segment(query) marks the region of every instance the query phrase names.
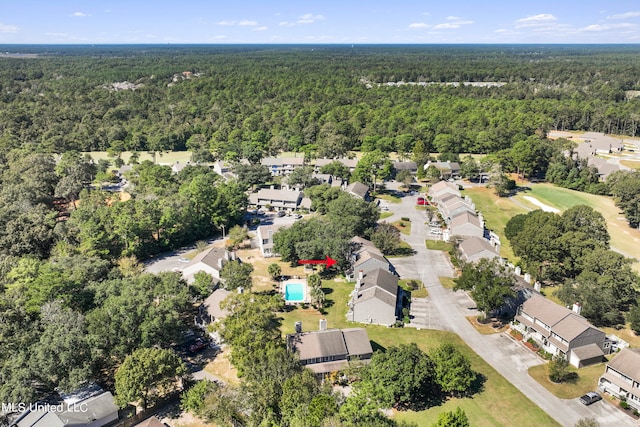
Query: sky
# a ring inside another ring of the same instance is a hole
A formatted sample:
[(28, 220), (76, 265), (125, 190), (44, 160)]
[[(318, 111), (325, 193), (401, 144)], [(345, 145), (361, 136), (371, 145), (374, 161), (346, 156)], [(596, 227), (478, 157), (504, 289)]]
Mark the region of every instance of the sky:
[(351, 44), (387, 43), (395, 44), (468, 43), (640, 43), (640, 0), (442, 0), (438, 1), (426, 0), (366, 0), (143, 0), (0, 0), (0, 44), (181, 44), (185, 43), (226, 44), (258, 43), (263, 44), (321, 44), (328, 43)]

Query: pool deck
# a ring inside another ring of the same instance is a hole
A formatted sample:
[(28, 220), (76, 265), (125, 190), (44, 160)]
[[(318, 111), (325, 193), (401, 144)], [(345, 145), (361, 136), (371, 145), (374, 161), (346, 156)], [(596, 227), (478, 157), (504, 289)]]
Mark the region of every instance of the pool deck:
[[(303, 277), (295, 276), (291, 278), (280, 282), (280, 291), (285, 298), (285, 304), (295, 304), (308, 303), (310, 302), (308, 285), (307, 283), (307, 279)], [(303, 287), (303, 300), (297, 301), (286, 301), (286, 288), (287, 284), (301, 284)]]

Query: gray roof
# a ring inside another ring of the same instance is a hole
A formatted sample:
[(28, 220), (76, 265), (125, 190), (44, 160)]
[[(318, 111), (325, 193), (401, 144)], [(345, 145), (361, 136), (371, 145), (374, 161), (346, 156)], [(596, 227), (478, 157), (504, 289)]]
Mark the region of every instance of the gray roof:
[(599, 330), (591, 324), (584, 318), (575, 313), (571, 310), (555, 303), (538, 294), (533, 294), (529, 299), (522, 304), (521, 311), (549, 326), (553, 332), (570, 342), (588, 329)]
[(367, 248), (366, 250), (358, 252), (358, 258), (353, 265), (355, 271), (358, 267), (362, 264), (371, 259), (374, 259), (388, 265), (390, 264), (388, 260), (384, 257), (380, 251), (376, 249), (374, 250), (371, 248)]
[(302, 166), (304, 163), (304, 157), (292, 157), (288, 158), (274, 157), (267, 157), (262, 159), (261, 160), (260, 164), (267, 166), (282, 166), (287, 165), (298, 166)]
[(361, 290), (371, 287), (378, 287), (395, 297), (397, 295), (398, 287), (398, 277), (386, 270), (378, 268), (364, 275)]
[(621, 170), (619, 165), (610, 163), (606, 159), (594, 157), (589, 157), (588, 162), (588, 166), (594, 166), (597, 168), (598, 172), (602, 177), (606, 178), (612, 173)]
[(147, 419), (135, 425), (135, 427), (166, 427), (163, 423), (154, 416), (152, 417)]
[(413, 161), (410, 161), (402, 162), (397, 161), (393, 163), (393, 167), (397, 170), (403, 170), (416, 171), (417, 169), (417, 163)]
[(458, 227), (467, 224), (471, 224), (478, 227), (478, 228), (482, 228), (478, 216), (471, 212), (465, 210), (454, 216), (451, 220), (451, 228)]
[(342, 330), (346, 346), (350, 357), (366, 355), (371, 354), (373, 351), (366, 330), (362, 328), (351, 328)]
[(358, 160), (354, 158), (354, 159), (345, 158), (333, 159), (329, 159), (323, 158), (325, 159), (316, 159), (315, 162), (315, 166), (319, 168), (335, 161), (337, 161), (341, 163), (345, 166), (351, 168), (355, 168), (357, 164)]
[(607, 364), (609, 366), (617, 371), (622, 373), (640, 383), (640, 349), (636, 349), (622, 348), (620, 352)]
[(475, 236), (468, 236), (463, 238), (462, 242), (459, 244), (459, 248), (463, 255), (467, 260), (475, 256), (484, 252), (487, 252), (486, 256), (493, 254), (496, 258), (498, 254), (493, 246), (486, 239)]
[(358, 182), (355, 182), (346, 187), (346, 191), (351, 194), (362, 198), (366, 198), (369, 191), (369, 187), (366, 185), (362, 183)]
[(228, 297), (232, 292), (221, 288), (217, 288), (203, 303), (203, 306), (206, 310), (212, 320), (217, 319), (221, 319), (225, 317), (229, 314), (228, 310), (224, 310), (220, 308), (220, 303)]
[(311, 359), (332, 357), (341, 358), (356, 356), (369, 355), (373, 352), (366, 330), (359, 328), (351, 328), (342, 330), (336, 329), (291, 334), (287, 336), (287, 341), (291, 349), (299, 353), (299, 357), (302, 361)]
[(434, 184), (429, 188), (428, 193), (431, 197), (433, 197), (442, 193), (450, 193), (460, 195), (460, 192), (458, 187), (456, 184), (445, 181), (439, 181), (438, 183)]
[(213, 247), (213, 248), (203, 251), (198, 254), (189, 262), (185, 268), (192, 266), (199, 263), (202, 263), (214, 269), (219, 270), (218, 260), (222, 258), (223, 259), (228, 259), (228, 254), (225, 248)]
[(289, 202), (297, 202), (303, 197), (303, 193), (300, 191), (294, 191), (279, 189), (260, 189), (257, 193), (253, 193), (249, 196), (255, 196), (256, 201), (261, 199), (264, 200), (282, 201)]
[(106, 392), (90, 397), (81, 401), (82, 407), (87, 410), (79, 410), (79, 406), (69, 408), (65, 405), (65, 410), (60, 412), (47, 411), (40, 408), (33, 410), (28, 410), (24, 413), (15, 421), (14, 425), (20, 427), (53, 427), (76, 426), (88, 425), (96, 420), (100, 420), (113, 414), (117, 414), (118, 408), (115, 404), (113, 395), (109, 392)]
[(572, 352), (577, 356), (580, 361), (604, 356), (604, 352), (596, 343), (591, 343), (586, 345), (578, 347), (572, 349)]

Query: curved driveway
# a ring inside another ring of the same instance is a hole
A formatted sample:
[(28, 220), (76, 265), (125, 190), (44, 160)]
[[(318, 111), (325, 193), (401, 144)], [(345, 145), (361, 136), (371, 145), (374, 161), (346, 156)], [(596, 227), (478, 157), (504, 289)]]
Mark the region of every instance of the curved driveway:
[(412, 226), (411, 235), (402, 235), (403, 239), (412, 246), (416, 254), (410, 257), (390, 259), (401, 277), (408, 278), (421, 279), (429, 291), (429, 325), (423, 325), (435, 329), (443, 329), (455, 332), (481, 357), (530, 399), (563, 426), (574, 426), (579, 419), (589, 417), (597, 419), (601, 426), (616, 426), (637, 425), (631, 418), (605, 401), (599, 402), (587, 407), (579, 403), (577, 399), (564, 400), (556, 397), (528, 375), (527, 368), (544, 362), (520, 344), (512, 341), (506, 334), (482, 335), (471, 326), (466, 317), (477, 313), (474, 308), (475, 304), (463, 292), (453, 292), (442, 287), (437, 277), (452, 277), (454, 271), (444, 253), (426, 249), (425, 240), (429, 238), (428, 229), (425, 225), (426, 217), (423, 210), (416, 209), (416, 196), (405, 196), (400, 204), (388, 203), (389, 208), (395, 214), (384, 221), (392, 222), (403, 217), (410, 217)]

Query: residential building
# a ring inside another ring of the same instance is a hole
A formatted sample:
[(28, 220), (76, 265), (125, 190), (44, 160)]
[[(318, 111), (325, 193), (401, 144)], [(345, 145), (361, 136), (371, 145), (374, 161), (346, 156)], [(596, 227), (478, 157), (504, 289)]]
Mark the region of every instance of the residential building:
[(270, 207), (276, 210), (287, 210), (292, 211), (299, 208), (310, 208), (311, 202), (308, 198), (304, 198), (304, 192), (297, 190), (276, 189), (270, 188), (268, 189), (261, 189), (257, 192), (249, 195), (249, 205), (257, 208)]
[(286, 339), (288, 351), (297, 353), (302, 365), (319, 375), (323, 375), (345, 369), (349, 366), (349, 361), (356, 360), (366, 363), (370, 361), (373, 351), (366, 330), (360, 328), (322, 330), (310, 332), (303, 332), (287, 335)]
[(481, 237), (473, 236), (465, 236), (459, 244), (458, 248), (461, 260), (468, 263), (476, 263), (482, 259), (488, 259), (490, 260), (499, 257), (499, 247), (495, 247), (487, 240)]
[(61, 395), (59, 400), (52, 402), (38, 402), (30, 407), (11, 423), (11, 427), (62, 427), (66, 426), (81, 427), (99, 427), (110, 425), (118, 420), (118, 407), (115, 403), (113, 395), (93, 383), (86, 387), (68, 394)]
[(447, 223), (451, 221), (452, 218), (461, 213), (467, 211), (473, 214), (476, 212), (474, 203), (467, 197), (463, 198), (452, 194), (445, 193), (444, 197), (437, 203), (437, 208), (443, 218)]
[(628, 405), (632, 407), (636, 410), (640, 411), (640, 349), (636, 349), (622, 348), (618, 354), (614, 356), (612, 360), (607, 363), (604, 374), (599, 378), (599, 389), (619, 398), (625, 398)]
[(596, 157), (588, 157), (588, 166), (594, 166), (598, 171), (598, 175), (601, 180), (605, 182), (608, 176), (617, 171), (621, 170), (619, 164), (615, 163), (609, 163), (607, 159)]
[(183, 270), (182, 273), (183, 278), (188, 282), (192, 282), (195, 274), (200, 271), (203, 271), (211, 275), (216, 280), (220, 280), (220, 272), (224, 264), (230, 260), (235, 260), (235, 254), (228, 251), (224, 248), (218, 247), (213, 247), (201, 252), (192, 259)]
[(187, 161), (186, 163), (181, 163), (177, 161), (171, 167), (173, 174), (177, 174), (181, 171), (186, 167), (190, 165), (191, 163)]
[(539, 294), (535, 293), (521, 305), (515, 318), (519, 324), (515, 326), (523, 333), (525, 339), (532, 338), (540, 344), (542, 349), (554, 355), (562, 355), (568, 360), (570, 364), (578, 368), (590, 364), (602, 362), (604, 354), (603, 349), (605, 338), (605, 333), (591, 324), (579, 314), (581, 308), (579, 304), (575, 304), (572, 310), (551, 301)]
[(287, 175), (293, 172), (294, 169), (300, 167), (304, 166), (304, 157), (279, 158), (281, 157), (267, 157), (262, 159), (261, 160), (261, 164), (268, 167), (270, 171), (273, 176), (278, 176)]
[(157, 417), (153, 416), (135, 425), (135, 427), (166, 427), (166, 425), (161, 422)]
[(449, 182), (445, 181), (439, 181), (438, 183), (431, 185), (428, 191), (428, 196), (434, 201), (442, 197), (446, 194), (452, 194), (461, 197), (461, 194), (458, 186), (454, 183)]
[(396, 173), (401, 171), (404, 170), (408, 170), (411, 174), (415, 175), (417, 172), (417, 163), (413, 161), (396, 161), (392, 163), (392, 165)]
[(466, 210), (464, 210), (451, 218), (447, 232), (448, 238), (452, 238), (454, 236), (469, 236), (484, 237), (484, 225), (480, 216)]
[(363, 183), (357, 182), (353, 182), (355, 183), (350, 184), (346, 187), (345, 191), (353, 196), (364, 200), (369, 201), (370, 196), (369, 191), (369, 187)]
[(273, 235), (284, 225), (278, 224), (279, 225), (273, 224), (271, 225), (262, 225), (257, 228), (256, 236), (255, 240), (256, 242), (256, 246), (259, 247), (262, 256), (267, 257), (278, 256), (273, 250)]
[(425, 171), (431, 166), (435, 166), (440, 172), (441, 179), (448, 179), (452, 178), (456, 179), (460, 177), (460, 167), (459, 163), (447, 161), (445, 162), (439, 161), (434, 162), (427, 162), (424, 166)]
[(361, 271), (365, 274), (376, 269), (381, 268), (391, 272), (393, 271), (393, 267), (389, 261), (384, 256), (380, 250), (370, 241), (361, 237), (357, 236), (350, 240), (350, 242), (354, 247), (351, 259), (351, 268), (348, 276), (352, 281), (356, 278), (355, 274)]
[(207, 330), (208, 325), (209, 325), (216, 321), (224, 318), (228, 315), (228, 311), (221, 308), (220, 303), (228, 297), (233, 292), (220, 288), (216, 288), (198, 308), (198, 313), (195, 318), (195, 324), (201, 328)]
[(354, 158), (354, 159), (345, 158), (333, 159), (328, 159), (324, 158), (322, 159), (316, 159), (314, 166), (316, 171), (319, 172), (322, 167), (331, 163), (335, 161), (339, 162), (348, 168), (350, 173), (354, 171), (357, 165), (358, 160)]
[(403, 292), (401, 287), (398, 286), (398, 277), (385, 269), (378, 268), (366, 273), (359, 271), (357, 280), (349, 302), (349, 310), (347, 314), (347, 320), (362, 323), (392, 326), (402, 315)]

